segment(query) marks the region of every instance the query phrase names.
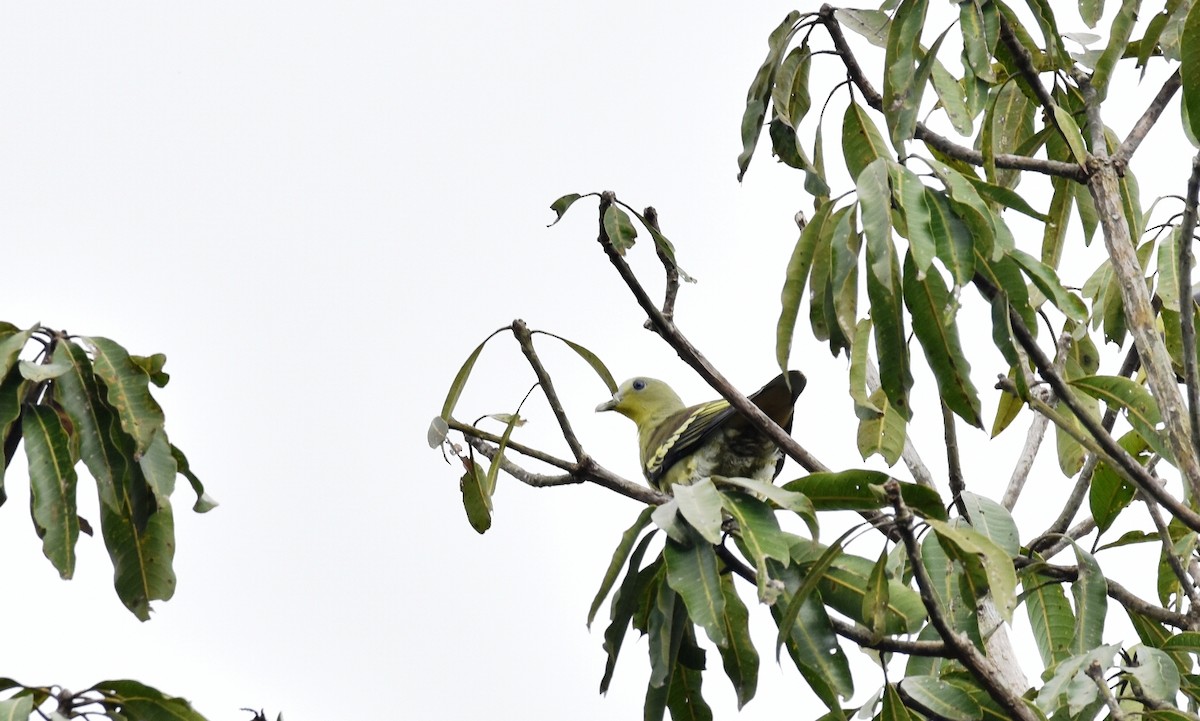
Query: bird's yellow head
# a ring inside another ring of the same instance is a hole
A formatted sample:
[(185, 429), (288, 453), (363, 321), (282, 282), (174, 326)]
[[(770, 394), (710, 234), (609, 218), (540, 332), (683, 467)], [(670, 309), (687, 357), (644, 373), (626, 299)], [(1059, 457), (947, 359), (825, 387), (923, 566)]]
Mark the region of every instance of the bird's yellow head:
[(631, 419), (640, 427), (647, 423), (654, 423), (684, 408), (684, 404), (676, 393), (665, 382), (652, 378), (636, 377), (623, 382), (611, 399), (597, 406), (595, 411), (615, 411)]

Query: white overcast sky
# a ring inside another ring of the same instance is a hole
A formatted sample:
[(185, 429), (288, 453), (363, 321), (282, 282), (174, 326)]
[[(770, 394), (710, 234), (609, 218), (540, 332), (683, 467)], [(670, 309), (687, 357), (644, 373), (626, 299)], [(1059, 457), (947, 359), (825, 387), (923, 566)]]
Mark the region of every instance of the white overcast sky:
[[(629, 638), (608, 698), (595, 693), (603, 668), (602, 623), (587, 631), (585, 612), (618, 536), (638, 512), (635, 504), (591, 486), (534, 491), (502, 479), (493, 530), (479, 538), (465, 520), (456, 483), (461, 470), (425, 446), (425, 431), (461, 361), (487, 333), (518, 318), (591, 347), (619, 378), (641, 373), (674, 379), (684, 397), (697, 402), (711, 395), (652, 334), (595, 243), (595, 202), (582, 202), (554, 229), (548, 204), (563, 193), (611, 189), (636, 207), (655, 204), (684, 268), (701, 281), (681, 294), (678, 321), (710, 358), (749, 391), (773, 376), (777, 293), (795, 236), (792, 213), (810, 207), (797, 173), (777, 169), (764, 150), (741, 186), (734, 177), (745, 91), (765, 53), (767, 35), (795, 4), (773, 1), (738, 5), (718, 2), (505, 3), (6, 3), (0, 11), (0, 222), (6, 255), (1, 319), (114, 338), (136, 353), (166, 352), (173, 381), (160, 395), (171, 435), (222, 505), (206, 517), (193, 514), (186, 484), (176, 494), (178, 594), (141, 625), (111, 591), (111, 569), (100, 539), (81, 538), (77, 579), (62, 583), (41, 552), (26, 511), (23, 466), (8, 475), (10, 500), (0, 511), (0, 544), (5, 550), (3, 676), (78, 689), (107, 678), (133, 677), (192, 700), (210, 719), (243, 719), (242, 705), (284, 712), (288, 721), (369, 718), (605, 719), (639, 717), (646, 676), (645, 645)], [(858, 465), (843, 363), (810, 341), (798, 341), (795, 363), (811, 377), (796, 435), (835, 468)], [(632, 425), (590, 412), (607, 390), (576, 358), (544, 338), (538, 341), (590, 451), (617, 472), (637, 477)], [(497, 338), (462, 401), (462, 419), (511, 410), (534, 381), (511, 338)], [(770, 629), (757, 626), (764, 657), (760, 693), (741, 718), (819, 715), (794, 670), (770, 661)], [(1140, 160), (1139, 173), (1174, 183), (1144, 197), (1181, 190), (1189, 150)], [(705, 691), (722, 719), (734, 714), (733, 695), (713, 653)], [(552, 438), (553, 421), (543, 404), (530, 405), (526, 439)], [(1011, 465), (1008, 460), (969, 481), (998, 497)], [(1001, 365), (983, 338), (975, 383), (985, 390)], [(926, 453), (939, 469), (937, 416), (927, 406)], [(641, 246), (632, 260), (658, 290), (658, 262)], [(85, 474), (79, 504), (95, 525), (95, 492)], [(833, 156), (844, 96), (832, 106), (827, 141)], [(1068, 486), (1050, 463), (1044, 483), (1060, 493)], [(858, 702), (881, 682), (876, 673), (860, 682)], [(1153, 93), (1161, 71), (1137, 95)]]

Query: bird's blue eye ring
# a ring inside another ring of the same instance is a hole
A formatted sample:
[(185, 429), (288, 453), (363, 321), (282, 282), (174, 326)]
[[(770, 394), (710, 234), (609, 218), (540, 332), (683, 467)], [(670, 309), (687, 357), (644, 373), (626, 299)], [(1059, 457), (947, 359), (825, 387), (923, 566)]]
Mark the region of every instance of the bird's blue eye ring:
[(644, 380), (638, 379), (633, 381), (632, 387), (635, 391), (639, 391), (644, 389), (646, 384)]

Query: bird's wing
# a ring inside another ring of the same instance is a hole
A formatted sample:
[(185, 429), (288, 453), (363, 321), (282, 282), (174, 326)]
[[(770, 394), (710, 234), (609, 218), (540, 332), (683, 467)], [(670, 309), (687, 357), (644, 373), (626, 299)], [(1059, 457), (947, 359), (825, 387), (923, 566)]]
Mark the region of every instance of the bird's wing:
[[(747, 425), (745, 418), (736, 412), (725, 399), (721, 399), (687, 408), (669, 417), (651, 436), (650, 447), (656, 449), (646, 460), (645, 475), (656, 485), (659, 479), (676, 461), (697, 449), (715, 432), (729, 423)], [(756, 392), (748, 396), (765, 414), (790, 434), (795, 402), (807, 383), (801, 371), (793, 371), (778, 376)], [(781, 458), (776, 473), (783, 467)]]

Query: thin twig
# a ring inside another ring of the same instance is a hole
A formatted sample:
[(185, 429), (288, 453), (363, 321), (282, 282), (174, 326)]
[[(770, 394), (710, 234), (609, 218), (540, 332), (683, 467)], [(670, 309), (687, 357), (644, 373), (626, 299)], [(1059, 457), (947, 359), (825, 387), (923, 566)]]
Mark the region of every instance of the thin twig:
[(1098, 661), (1094, 660), (1085, 668), (1085, 673), (1095, 684), (1110, 713), (1110, 718), (1114, 721), (1129, 721), (1130, 717), (1121, 707), (1104, 679), (1102, 667)]
[(542, 364), (534, 348), (530, 332), (524, 321), (517, 319), (512, 324), (513, 333), (532, 368), (562, 432), (564, 439), (578, 462), (584, 460), (586, 454), (573, 429), (548, 373)]
[(1134, 125), (1120, 146), (1113, 154), (1113, 161), (1119, 169), (1127, 165), (1140, 144), (1149, 131), (1153, 127), (1171, 99), (1181, 86), (1181, 69), (1177, 67), (1173, 74), (1169, 77), (1138, 121)]
[[(1009, 512), (1014, 508), (1027, 480), (1048, 426), (1048, 420), (1044, 415), (1034, 414), (1022, 451), (1015, 466), (1001, 503)], [(1071, 339), (1069, 334), (1065, 332), (1059, 335), (1056, 345), (1055, 371), (1061, 373), (1065, 366), (1069, 344)], [(1053, 399), (1052, 392), (1044, 388), (1038, 388), (1032, 392), (1045, 394), (1042, 400), (1050, 403)]]
[(1016, 690), (1000, 683), (1001, 673), (993, 661), (977, 649), (969, 638), (950, 624), (934, 589), (934, 584), (922, 560), (920, 549), (913, 530), (913, 514), (902, 499), (898, 482), (891, 480), (883, 486), (888, 499), (895, 511), (895, 527), (907, 554), (912, 572), (930, 621), (953, 655), (979, 682), (984, 689), (1011, 718), (1023, 721), (1036, 721), (1037, 717), (1025, 703), (1021, 696), (1024, 689)]
[(1187, 394), (1192, 446), (1200, 455), (1200, 374), (1197, 369), (1196, 332), (1194, 321), (1195, 304), (1192, 294), (1192, 238), (1197, 220), (1197, 205), (1200, 194), (1200, 152), (1192, 159), (1192, 172), (1189, 178), (1177, 249), (1178, 291), (1179, 296), (1181, 332), (1180, 333)]
[(1064, 550), (1070, 545), (1068, 540), (1077, 541), (1091, 533), (1097, 526), (1095, 520), (1089, 516), (1065, 531), (1052, 533), (1048, 532), (1036, 538), (1028, 544), (1029, 552), (1040, 554), (1043, 559), (1048, 560)]
[[(664, 317), (673, 323), (675, 303), (680, 286), (680, 280), (679, 271), (676, 265), (663, 251), (662, 247), (656, 242), (655, 247), (656, 253), (664, 268), (665, 278), (665, 288), (663, 305), (661, 309)], [(659, 226), (657, 211), (654, 207), (649, 206), (644, 209), (643, 214), (647, 225), (657, 232), (661, 234), (661, 230)], [(656, 330), (648, 318), (644, 325), (648, 330)]]
[(943, 400), (941, 406), (948, 473), (948, 483), (951, 496), (960, 516), (970, 522), (970, 515), (967, 510), (962, 494), (965, 490), (965, 482), (960, 461), (954, 414)]
[(1187, 571), (1181, 558), (1175, 549), (1167, 524), (1159, 511), (1158, 505), (1151, 499), (1143, 497), (1148, 512), (1157, 530), (1162, 546), (1163, 554), (1176, 577), (1189, 601), (1189, 608), (1193, 614), (1200, 610), (1200, 594)]

